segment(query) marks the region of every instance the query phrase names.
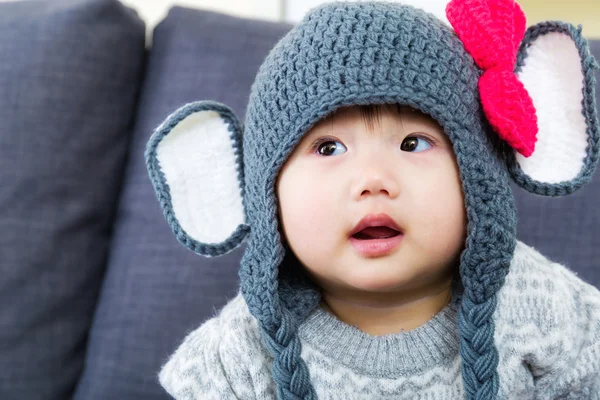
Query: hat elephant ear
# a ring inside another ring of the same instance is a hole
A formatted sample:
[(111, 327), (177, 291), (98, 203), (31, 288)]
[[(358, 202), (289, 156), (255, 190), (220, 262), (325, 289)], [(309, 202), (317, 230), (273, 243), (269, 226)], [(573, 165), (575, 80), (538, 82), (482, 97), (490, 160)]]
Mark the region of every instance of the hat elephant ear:
[(158, 127), (149, 140), (145, 154), (148, 172), (164, 215), (179, 242), (197, 254), (211, 257), (226, 254), (240, 245), (250, 230), (246, 222), (246, 215), (243, 203), (244, 187), (242, 148), (242, 129), (238, 119), (230, 108), (220, 103), (209, 101), (200, 101), (185, 105), (172, 114)]
[(594, 69), (598, 69), (598, 64), (590, 52), (586, 41), (581, 34), (581, 30), (567, 23), (557, 22), (543, 22), (528, 28), (519, 49), (515, 72), (529, 94), (534, 104), (538, 127), (537, 138), (534, 152), (528, 157), (511, 150), (508, 154), (507, 164), (511, 177), (519, 186), (535, 194), (547, 196), (558, 196), (571, 194), (589, 181), (595, 170), (599, 158), (600, 144), (600, 135), (595, 100), (595, 86)]

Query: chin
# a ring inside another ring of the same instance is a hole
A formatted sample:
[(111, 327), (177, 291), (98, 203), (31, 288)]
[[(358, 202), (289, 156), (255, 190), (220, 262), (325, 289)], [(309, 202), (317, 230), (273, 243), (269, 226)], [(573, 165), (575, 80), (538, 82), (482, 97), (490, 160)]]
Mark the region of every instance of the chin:
[(375, 285), (376, 284), (372, 285), (368, 285), (370, 286), (363, 285), (359, 287), (355, 286), (354, 289), (361, 291), (359, 292), (370, 293), (376, 293), (380, 294), (396, 292), (398, 291), (398, 286), (391, 284), (387, 285), (383, 284)]
[(368, 275), (355, 275), (346, 279), (346, 284), (357, 290), (368, 292), (384, 293), (397, 291), (406, 285), (407, 281), (397, 275), (393, 277), (387, 276), (384, 274), (378, 274), (371, 270)]

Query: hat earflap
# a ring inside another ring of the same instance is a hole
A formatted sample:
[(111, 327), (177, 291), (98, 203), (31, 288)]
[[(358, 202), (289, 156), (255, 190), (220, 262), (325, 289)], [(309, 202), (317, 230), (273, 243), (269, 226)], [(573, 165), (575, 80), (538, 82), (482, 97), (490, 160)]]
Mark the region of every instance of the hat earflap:
[(155, 130), (147, 145), (145, 155), (148, 172), (164, 215), (179, 242), (197, 254), (211, 257), (226, 254), (240, 245), (249, 232), (244, 204), (244, 187), (242, 143), (242, 129), (238, 119), (229, 107), (213, 101), (200, 101), (185, 105), (172, 114)]
[(536, 110), (538, 126), (537, 142), (533, 153), (527, 158), (512, 151), (507, 154), (507, 166), (513, 180), (524, 189), (535, 194), (547, 196), (557, 196), (571, 194), (590, 180), (596, 168), (599, 159), (600, 137), (595, 99), (595, 85), (594, 70), (599, 68), (598, 64), (591, 54), (586, 40), (581, 34), (581, 26), (578, 30), (572, 24), (551, 21), (539, 23), (528, 29), (520, 46), (515, 72), (531, 97)]

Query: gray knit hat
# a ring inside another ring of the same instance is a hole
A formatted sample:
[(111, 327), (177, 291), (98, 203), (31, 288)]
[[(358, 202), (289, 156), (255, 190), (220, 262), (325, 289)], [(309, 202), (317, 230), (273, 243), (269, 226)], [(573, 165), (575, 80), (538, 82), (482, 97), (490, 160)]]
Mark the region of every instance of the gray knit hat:
[(300, 275), (279, 273), (286, 254), (280, 231), (275, 184), (280, 169), (301, 138), (318, 121), (342, 106), (390, 103), (409, 105), (433, 117), (442, 126), (453, 145), (461, 177), (468, 222), (467, 240), (460, 261), (460, 276), (463, 288), (458, 316), (463, 382), (468, 399), (494, 399), (498, 390), (498, 353), (493, 343), (496, 294), (503, 284), (516, 246), (516, 223), (514, 199), (509, 184), (509, 177), (531, 193), (548, 196), (569, 195), (589, 180), (598, 162), (600, 136), (595, 106), (593, 69), (598, 68), (579, 29), (562, 22), (541, 23), (525, 30), (519, 7), (511, 0), (470, 0), (469, 6), (453, 0), (446, 11), (454, 29), (419, 9), (392, 3), (331, 3), (314, 9), (277, 44), (262, 64), (251, 91), (244, 127), (228, 106), (206, 100), (188, 104), (169, 116), (151, 137), (146, 152), (148, 170), (164, 213), (178, 240), (194, 252), (207, 256), (223, 255), (248, 240), (240, 267), (241, 291), (252, 315), (258, 320), (265, 342), (274, 358), (273, 373), (279, 399), (313, 399), (317, 397), (301, 354), (298, 325), (319, 304), (320, 292)]

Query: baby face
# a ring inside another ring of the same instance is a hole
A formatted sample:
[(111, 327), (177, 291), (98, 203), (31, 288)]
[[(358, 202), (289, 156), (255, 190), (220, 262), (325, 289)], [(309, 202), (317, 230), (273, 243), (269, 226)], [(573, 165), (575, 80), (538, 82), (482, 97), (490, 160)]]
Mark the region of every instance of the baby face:
[(303, 138), (283, 167), (278, 178), (277, 189), (282, 227), (288, 245), (310, 274), (325, 291), (343, 290), (384, 293), (424, 287), (452, 276), (466, 239), (466, 215), (459, 173), (451, 143), (437, 122), (425, 115), (409, 108), (378, 108), (380, 118), (365, 120), (364, 109), (347, 106), (315, 125)]

